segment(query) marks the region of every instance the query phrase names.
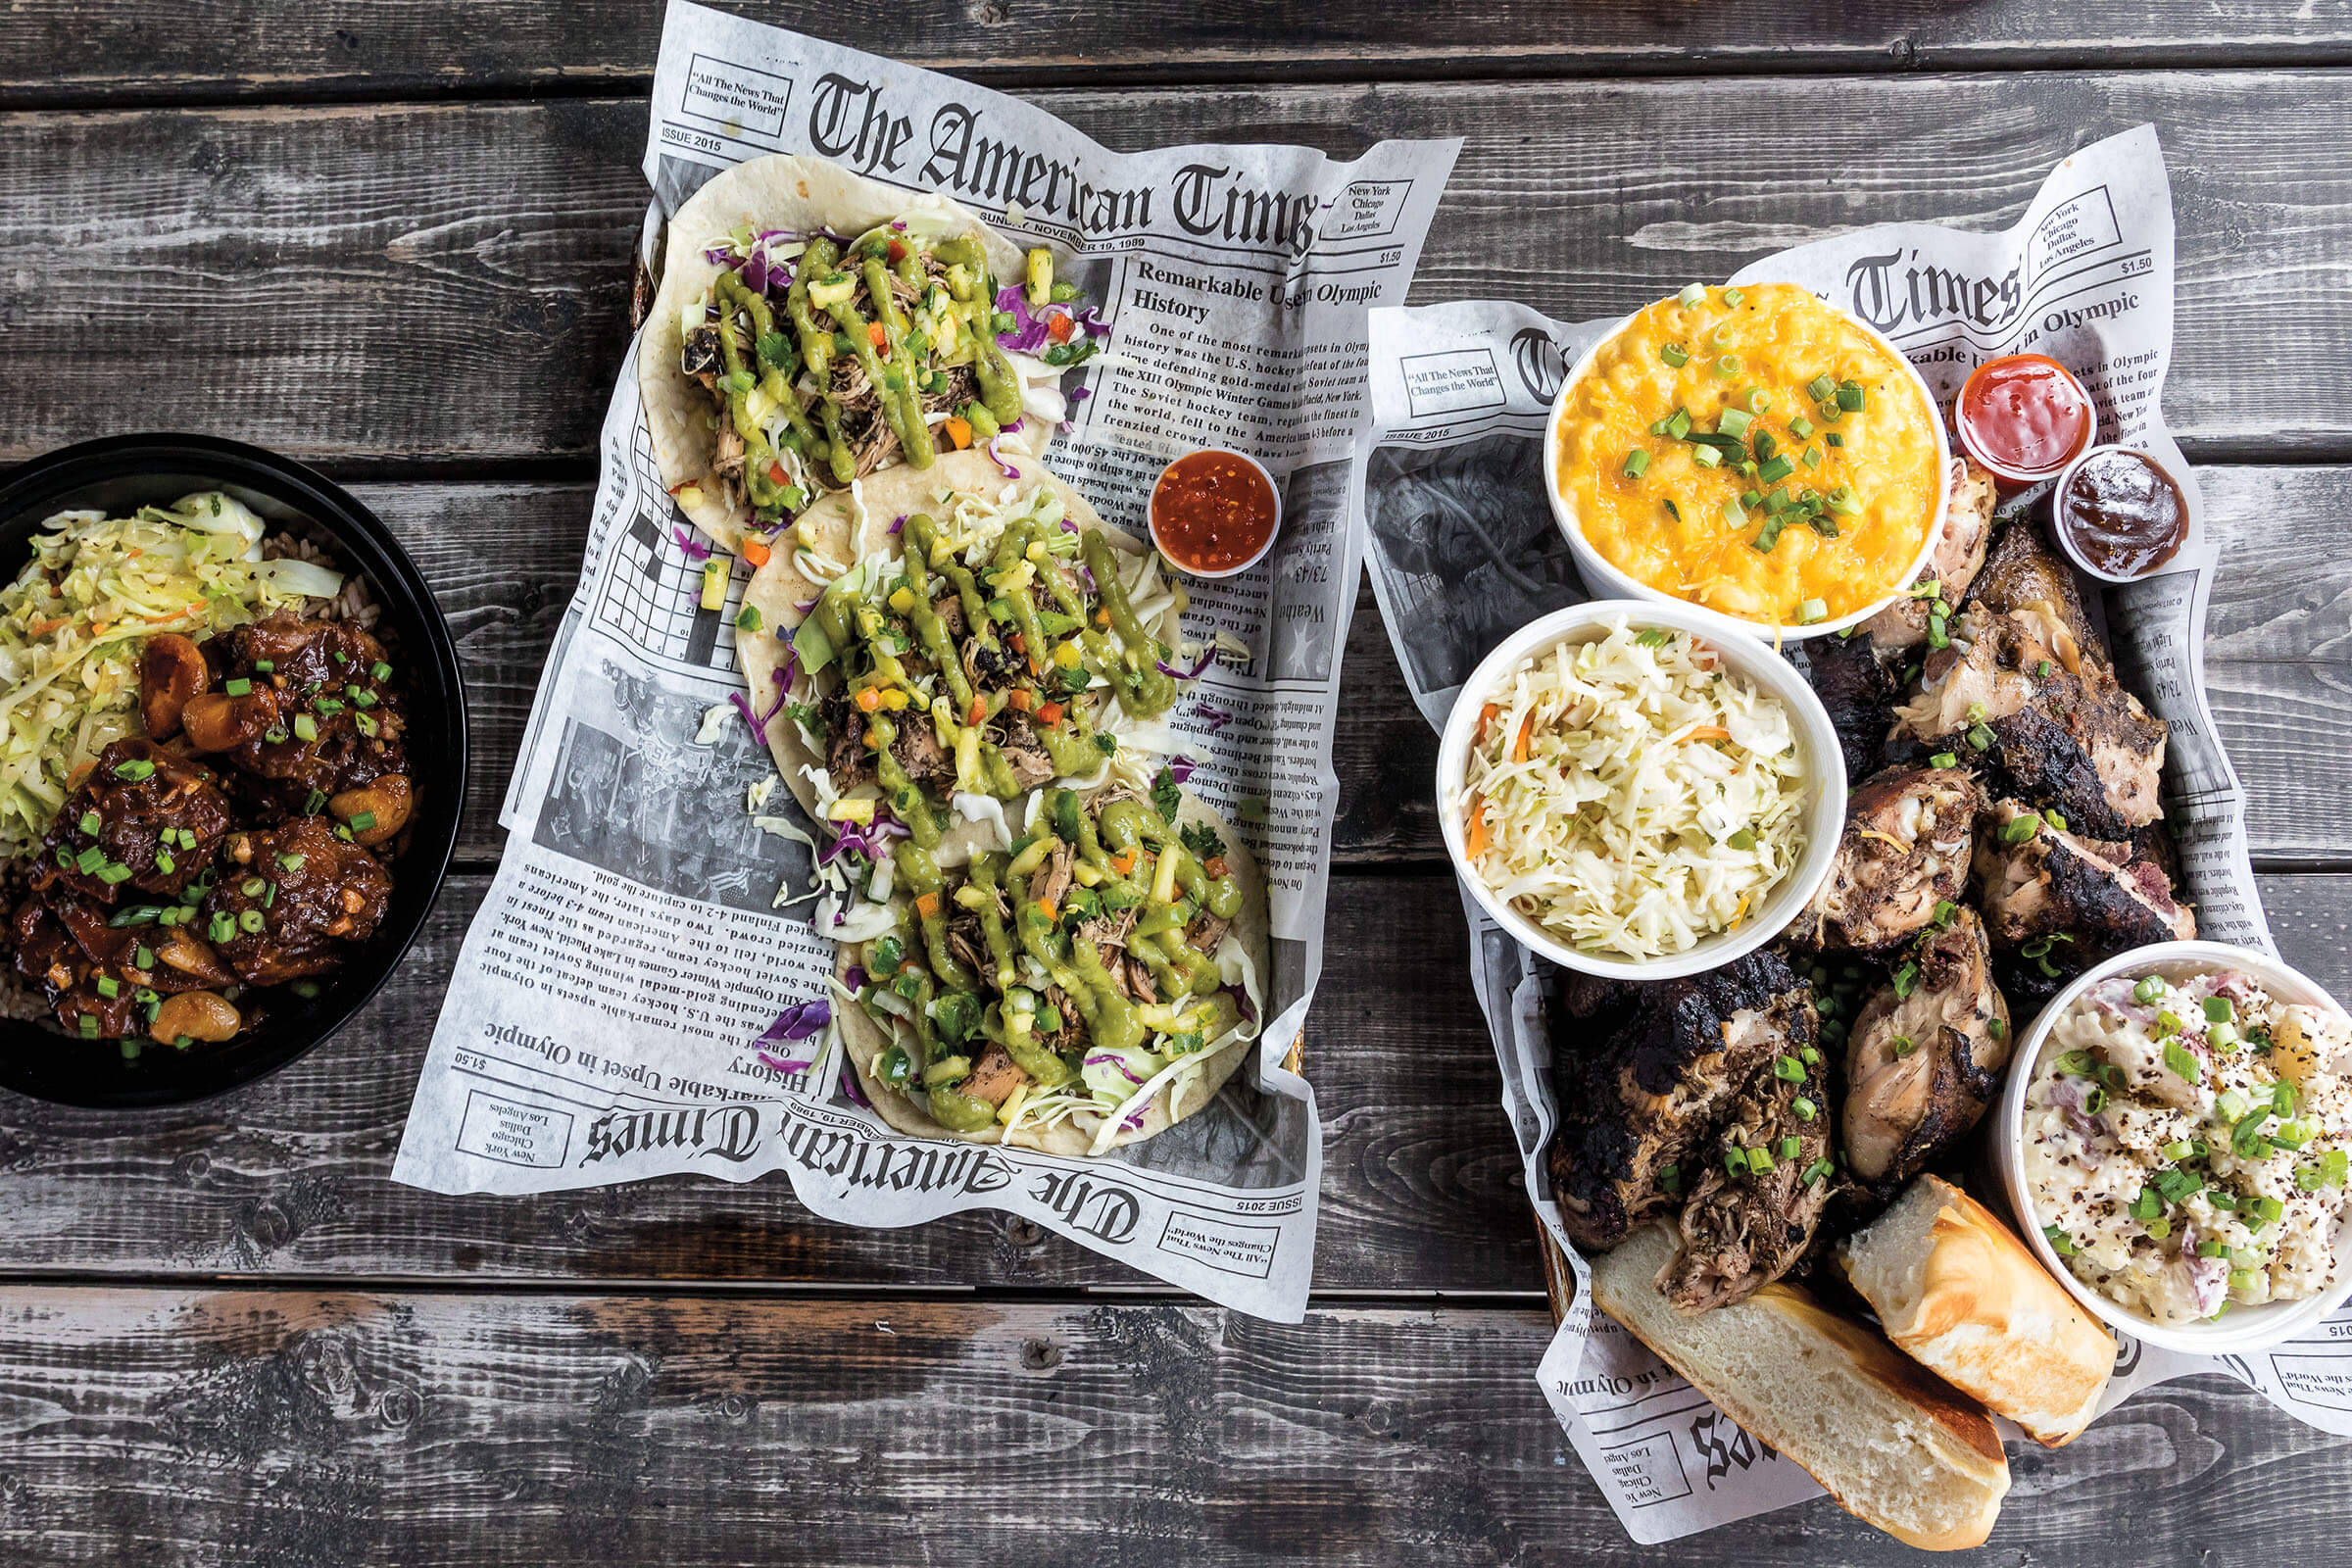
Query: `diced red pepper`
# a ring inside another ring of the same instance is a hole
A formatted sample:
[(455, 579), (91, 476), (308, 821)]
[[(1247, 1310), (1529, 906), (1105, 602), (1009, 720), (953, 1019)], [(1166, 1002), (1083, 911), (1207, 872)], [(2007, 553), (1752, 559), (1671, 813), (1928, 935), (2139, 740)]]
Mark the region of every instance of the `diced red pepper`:
[(1057, 344), (1068, 342), (1075, 333), (1076, 327), (1073, 318), (1066, 313), (1056, 313), (1048, 318), (1047, 328), (1049, 337)]

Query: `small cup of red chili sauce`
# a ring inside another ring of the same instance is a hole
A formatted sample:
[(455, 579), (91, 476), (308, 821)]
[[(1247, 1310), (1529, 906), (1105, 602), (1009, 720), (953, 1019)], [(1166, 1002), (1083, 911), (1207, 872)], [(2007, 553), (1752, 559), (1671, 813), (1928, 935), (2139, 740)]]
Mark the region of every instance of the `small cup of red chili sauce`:
[(2031, 486), (2057, 475), (2092, 443), (2097, 416), (2085, 388), (2064, 366), (2042, 355), (2023, 354), (1996, 357), (1981, 364), (1966, 380), (1956, 405), (1955, 425), (1963, 448), (2011, 487)]
[(1155, 544), (1168, 561), (1192, 575), (1206, 578), (1230, 577), (1256, 564), (1270, 548), (1281, 522), (1281, 497), (1272, 477), (1255, 459), (1229, 450), (1207, 449), (1186, 455), (1167, 466), (1157, 480), (1149, 505), (1149, 524)]
[(2087, 450), (2063, 472), (2051, 494), (2053, 531), (2066, 555), (2085, 572), (2109, 582), (2128, 582), (2155, 573), (2177, 555), (2190, 533), (2190, 507), (2182, 486), (2154, 457), (2136, 449), (2108, 445)]

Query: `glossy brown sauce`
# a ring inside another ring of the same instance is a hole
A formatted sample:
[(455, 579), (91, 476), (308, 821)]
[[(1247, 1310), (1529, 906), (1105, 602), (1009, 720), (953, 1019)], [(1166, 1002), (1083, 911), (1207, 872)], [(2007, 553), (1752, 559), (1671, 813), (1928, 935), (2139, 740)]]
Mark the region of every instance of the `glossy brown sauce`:
[(2054, 502), (2055, 523), (2084, 563), (2117, 578), (2145, 576), (2171, 561), (2186, 538), (2189, 518), (2186, 499), (2178, 482), (2151, 460), (2133, 451), (2112, 449), (2092, 454), (2077, 467)]

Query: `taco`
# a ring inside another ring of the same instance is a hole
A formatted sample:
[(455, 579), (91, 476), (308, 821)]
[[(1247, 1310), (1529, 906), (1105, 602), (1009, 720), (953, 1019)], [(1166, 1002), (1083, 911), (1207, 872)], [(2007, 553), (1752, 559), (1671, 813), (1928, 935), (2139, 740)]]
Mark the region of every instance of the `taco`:
[(637, 368), (661, 478), (692, 520), (732, 549), (752, 526), (779, 526), (822, 495), (896, 465), (927, 468), (941, 452), (990, 444), (1042, 453), (1066, 410), (1056, 380), (1108, 331), (1092, 310), (1072, 311), (1076, 288), (1054, 282), (1051, 251), (1019, 252), (972, 213), (941, 195), (907, 195), (820, 160), (774, 155), (714, 175), (670, 219), (662, 283), (647, 320)]
[(1165, 720), (1185, 681), (1205, 668), (1208, 653), (1178, 663), (1184, 594), (1146, 544), (1103, 523), (1079, 494), (1032, 458), (945, 454), (929, 470), (894, 469), (826, 500), (802, 515), (794, 545), (777, 545), (747, 587), (736, 639), (754, 715), (782, 774), (812, 816), (836, 829), (891, 818), (910, 829), (918, 845), (953, 862), (978, 826), (1004, 843), (1004, 805), (1053, 780), (1102, 783), (1113, 757), (1174, 750)]
[(1161, 772), (1145, 788), (1130, 761), (1117, 778), (1090, 792), (1052, 788), (1032, 795), (1022, 835), (1008, 851), (976, 853), (962, 868), (941, 867), (907, 837), (892, 845), (889, 903), (852, 911), (862, 938), (840, 946), (841, 1036), (865, 1094), (890, 1124), (907, 1133), (1091, 1155), (1150, 1138), (1210, 1102), (1257, 1039), (1269, 957), (1266, 889), (1256, 862), (1214, 813)]

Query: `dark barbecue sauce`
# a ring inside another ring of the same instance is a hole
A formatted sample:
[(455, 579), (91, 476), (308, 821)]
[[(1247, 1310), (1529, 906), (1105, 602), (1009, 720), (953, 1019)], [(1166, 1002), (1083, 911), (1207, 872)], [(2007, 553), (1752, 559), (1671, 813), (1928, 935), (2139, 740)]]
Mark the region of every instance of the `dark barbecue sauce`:
[(2142, 454), (2120, 448), (2093, 453), (2075, 469), (2054, 504), (2056, 524), (2082, 562), (2112, 577), (2132, 578), (2147, 575), (2171, 561), (2186, 538), (2189, 518), (2185, 496), (2171, 475)]

